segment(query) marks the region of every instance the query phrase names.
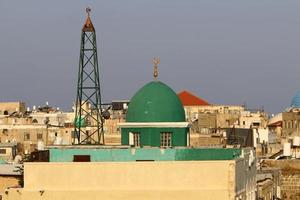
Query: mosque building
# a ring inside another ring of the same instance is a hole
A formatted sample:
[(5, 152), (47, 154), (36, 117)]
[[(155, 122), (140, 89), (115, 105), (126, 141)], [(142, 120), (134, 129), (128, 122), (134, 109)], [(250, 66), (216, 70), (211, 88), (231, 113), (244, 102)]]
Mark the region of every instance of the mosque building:
[(185, 118), (185, 112), (181, 102), (176, 93), (168, 86), (162, 82), (158, 81), (156, 76), (155, 80), (148, 83), (139, 90), (132, 98), (128, 108), (126, 119), (126, 123), (119, 124), (121, 131), (122, 145), (126, 145), (160, 147), (167, 147), (188, 146), (189, 140), (189, 125)]
[(299, 116), (300, 110), (300, 92), (299, 92), (292, 98), (291, 103), (289, 108), (288, 108), (283, 112), (282, 113), (282, 135), (288, 138), (290, 137), (299, 136), (300, 136), (299, 125), (300, 127), (300, 114)]
[(281, 142), (287, 142), (287, 140), (292, 139), (295, 137), (299, 137), (300, 135), (300, 114), (299, 116), (300, 110), (300, 92), (298, 92), (291, 100), (290, 106), (282, 112), (272, 117), (269, 121), (269, 122), (268, 126), (270, 130), (277, 134), (277, 137), (282, 139), (283, 141)]
[(211, 148), (213, 147), (196, 148), (189, 145), (189, 124), (186, 120), (184, 108), (176, 93), (166, 84), (158, 80), (158, 69), (159, 59), (154, 59), (154, 80), (142, 87), (132, 98), (129, 105), (125, 122), (119, 124), (121, 131), (121, 145), (117, 146), (95, 145), (59, 145), (46, 147), (46, 151), (40, 152), (44, 156), (39, 160), (45, 162), (24, 162), (24, 188), (9, 188), (3, 196), (3, 200), (59, 200), (70, 199), (74, 200), (91, 199), (116, 200), (127, 199), (136, 200), (140, 199), (149, 200), (159, 199), (164, 200), (179, 200), (183, 199), (196, 200), (200, 199), (213, 200), (217, 199), (228, 200), (254, 200), (256, 196), (256, 164), (255, 151), (251, 148), (226, 147)]
[(41, 162), (25, 163), (24, 188), (12, 189), (7, 190), (3, 198), (7, 200), (66, 199), (101, 199), (115, 200), (120, 199), (222, 199), (255, 199), (256, 177), (255, 152), (250, 148), (193, 148), (189, 146), (189, 125), (185, 120), (185, 115), (183, 107), (176, 93), (168, 85), (156, 79), (141, 88), (133, 97), (129, 106), (125, 123), (120, 123), (122, 142), (121, 146), (84, 145), (62, 146), (48, 146), (49, 162)]
[(291, 104), (291, 108), (300, 108), (300, 90), (292, 99)]

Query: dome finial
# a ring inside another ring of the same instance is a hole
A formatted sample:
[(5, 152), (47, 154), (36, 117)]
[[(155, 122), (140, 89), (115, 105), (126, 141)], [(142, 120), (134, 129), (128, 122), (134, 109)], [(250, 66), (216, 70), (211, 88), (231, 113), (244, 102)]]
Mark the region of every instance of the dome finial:
[(153, 58), (153, 62), (152, 60), (154, 69), (153, 75), (155, 80), (157, 80), (158, 74), (158, 66), (160, 62), (160, 58), (158, 56), (157, 58)]

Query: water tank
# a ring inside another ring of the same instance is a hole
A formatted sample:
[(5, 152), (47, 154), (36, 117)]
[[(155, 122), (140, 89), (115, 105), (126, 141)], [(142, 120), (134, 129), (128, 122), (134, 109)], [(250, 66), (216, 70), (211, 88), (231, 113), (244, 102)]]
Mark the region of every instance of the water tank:
[(299, 136), (295, 136), (293, 139), (293, 146), (300, 146), (300, 137)]
[(286, 156), (291, 156), (291, 144), (289, 143), (284, 143), (283, 150), (283, 155)]

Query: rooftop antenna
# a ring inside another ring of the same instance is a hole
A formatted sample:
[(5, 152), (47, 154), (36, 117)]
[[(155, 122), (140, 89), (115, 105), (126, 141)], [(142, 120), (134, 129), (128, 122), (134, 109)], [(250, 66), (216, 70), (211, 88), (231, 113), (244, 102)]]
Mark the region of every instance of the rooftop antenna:
[(77, 94), (75, 108), (75, 118), (74, 127), (75, 136), (72, 144), (104, 144), (104, 135), (103, 126), (104, 120), (102, 114), (101, 102), (100, 83), (97, 52), (96, 39), (96, 32), (90, 17), (91, 10), (88, 6), (85, 10), (87, 14), (86, 20), (82, 28), (81, 37), (81, 44), (80, 51), (79, 66), (77, 88)]

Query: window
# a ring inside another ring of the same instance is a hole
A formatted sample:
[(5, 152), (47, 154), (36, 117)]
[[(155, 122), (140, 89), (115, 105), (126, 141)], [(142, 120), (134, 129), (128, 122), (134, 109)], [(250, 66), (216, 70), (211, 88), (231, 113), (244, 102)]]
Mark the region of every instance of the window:
[(140, 133), (138, 132), (129, 132), (129, 145), (137, 147), (138, 146), (140, 146)]
[(227, 118), (226, 123), (228, 127), (230, 124), (230, 122)]
[(41, 133), (37, 133), (37, 140), (42, 140), (43, 138), (43, 134)]
[(140, 146), (140, 133), (133, 133), (133, 138), (134, 146), (137, 146), (135, 147)]
[(0, 149), (0, 154), (6, 154), (6, 149)]
[(24, 133), (24, 141), (26, 141), (30, 140), (30, 134), (28, 133)]
[(171, 147), (172, 145), (172, 133), (170, 132), (162, 132), (160, 138), (161, 136), (160, 140), (161, 142), (160, 146), (163, 147)]
[(244, 120), (243, 123), (244, 126), (246, 124)]
[(253, 122), (253, 126), (258, 127), (260, 126), (260, 123), (258, 122)]
[(136, 160), (136, 162), (154, 162), (156, 160)]
[(90, 156), (91, 155), (74, 155), (73, 160), (73, 162), (90, 162), (91, 161)]
[(33, 119), (32, 122), (33, 123), (38, 123), (37, 119)]

